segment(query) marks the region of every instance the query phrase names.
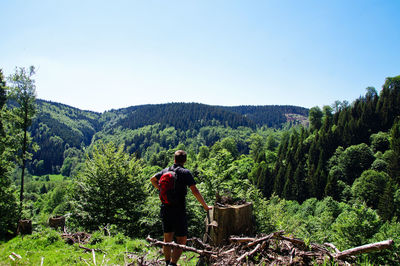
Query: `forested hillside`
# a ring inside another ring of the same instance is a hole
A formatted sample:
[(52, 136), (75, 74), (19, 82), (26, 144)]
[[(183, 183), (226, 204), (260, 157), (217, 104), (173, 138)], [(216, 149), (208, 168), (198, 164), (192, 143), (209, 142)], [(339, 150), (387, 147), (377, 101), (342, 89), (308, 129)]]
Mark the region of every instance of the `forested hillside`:
[(310, 109), (310, 129), (303, 128), (286, 133), (282, 138), (277, 155), (278, 159), (273, 168), (258, 177), (267, 197), (274, 193), (287, 199), (292, 199), (301, 202), (312, 197), (319, 199), (329, 196), (337, 200), (347, 199), (352, 196), (359, 197), (370, 206), (378, 210), (384, 219), (390, 219), (394, 216), (398, 217), (400, 213), (394, 206), (399, 199), (398, 190), (400, 183), (400, 148), (399, 144), (400, 128), (400, 76), (387, 79), (379, 95), (374, 88), (367, 88), (366, 95), (356, 100), (350, 105), (338, 106), (335, 113), (332, 107), (326, 106), (322, 110), (317, 107)]
[[(146, 149), (157, 143), (162, 148), (168, 149), (182, 143), (198, 134), (202, 135), (202, 144), (211, 145), (220, 139), (223, 135), (210, 135), (206, 133), (206, 127), (225, 127), (235, 129), (239, 127), (246, 127), (252, 130), (264, 126), (280, 128), (288, 121), (284, 115), (289, 114), (295, 114), (306, 119), (308, 115), (308, 109), (294, 106), (252, 106), (224, 107), (193, 103), (177, 103), (135, 106), (101, 113), (80, 110), (63, 104), (41, 100), (37, 100), (37, 113), (30, 130), (34, 141), (39, 145), (40, 149), (34, 153), (32, 162), (29, 166), (30, 172), (37, 175), (61, 173), (68, 176), (79, 163), (83, 157), (83, 149), (91, 144), (94, 135), (95, 139), (106, 138), (116, 138), (116, 135), (125, 138), (117, 143), (124, 143), (129, 151), (140, 156), (145, 156)], [(240, 147), (241, 152), (248, 152), (248, 148)], [(300, 123), (300, 121), (292, 121), (292, 124)], [(152, 133), (147, 132), (151, 128)]]
[(59, 173), (65, 159), (71, 152), (74, 156), (84, 148), (90, 145), (93, 135), (101, 129), (103, 124), (100, 120), (101, 114), (93, 112), (80, 110), (63, 104), (40, 100), (37, 100), (37, 109), (36, 116), (30, 129), (33, 139), (40, 147), (38, 151), (34, 153), (32, 162), (30, 169), (33, 174), (39, 175), (55, 173)]
[[(302, 117), (308, 117), (309, 110), (306, 108), (294, 106), (238, 106), (234, 107), (222, 107), (223, 109), (237, 113), (241, 114), (259, 126), (279, 127), (288, 121), (287, 115), (297, 115), (301, 118)], [(302, 121), (300, 118), (297, 122)]]

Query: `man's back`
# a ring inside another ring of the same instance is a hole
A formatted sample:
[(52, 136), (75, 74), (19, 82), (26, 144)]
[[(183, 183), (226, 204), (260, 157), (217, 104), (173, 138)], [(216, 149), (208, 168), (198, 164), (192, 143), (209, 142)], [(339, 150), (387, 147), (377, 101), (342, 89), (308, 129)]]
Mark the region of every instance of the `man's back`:
[(177, 202), (178, 202), (177, 206), (172, 206), (175, 207), (186, 208), (186, 202), (187, 188), (191, 186), (196, 184), (196, 183), (190, 171), (182, 166), (177, 164), (175, 164), (170, 167), (164, 169), (155, 175), (155, 176), (159, 182), (161, 176), (169, 171), (174, 171), (176, 174), (177, 180), (176, 178), (175, 185), (175, 194), (177, 198)]

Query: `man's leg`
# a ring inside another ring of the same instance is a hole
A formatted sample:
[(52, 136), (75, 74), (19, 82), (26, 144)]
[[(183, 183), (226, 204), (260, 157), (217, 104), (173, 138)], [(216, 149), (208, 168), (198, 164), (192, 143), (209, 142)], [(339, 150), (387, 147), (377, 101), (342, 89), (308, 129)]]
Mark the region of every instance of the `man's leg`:
[[(166, 261), (171, 261), (171, 247), (167, 246), (163, 246), (163, 250), (164, 256)], [(175, 233), (172, 232), (168, 233), (164, 233), (164, 242), (172, 242), (174, 234)]]
[[(182, 249), (178, 248), (174, 248), (172, 252), (171, 262), (175, 264), (177, 263), (182, 253)], [(180, 244), (185, 245), (187, 240), (187, 236), (176, 236), (177, 243)]]

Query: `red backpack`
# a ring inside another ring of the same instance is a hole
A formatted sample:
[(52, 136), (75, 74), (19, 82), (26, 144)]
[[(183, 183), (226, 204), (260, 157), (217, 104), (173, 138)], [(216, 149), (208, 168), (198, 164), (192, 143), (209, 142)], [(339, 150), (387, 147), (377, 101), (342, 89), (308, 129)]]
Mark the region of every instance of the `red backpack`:
[(178, 201), (178, 198), (176, 194), (176, 190), (175, 188), (176, 184), (177, 176), (176, 172), (171, 168), (169, 168), (168, 171), (161, 176), (158, 183), (159, 185), (160, 191), (159, 195), (160, 199), (163, 204), (171, 206), (172, 205), (177, 205)]

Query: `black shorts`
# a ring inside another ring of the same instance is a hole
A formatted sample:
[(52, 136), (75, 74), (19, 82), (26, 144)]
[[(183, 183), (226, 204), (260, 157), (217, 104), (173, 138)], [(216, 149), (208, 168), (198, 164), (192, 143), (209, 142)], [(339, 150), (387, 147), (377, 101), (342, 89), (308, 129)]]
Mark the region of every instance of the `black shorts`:
[(174, 232), (176, 237), (177, 236), (187, 236), (188, 234), (188, 227), (186, 211), (184, 208), (178, 208), (170, 207), (162, 205), (161, 207), (160, 216), (162, 221), (163, 231), (165, 233), (169, 233)]

